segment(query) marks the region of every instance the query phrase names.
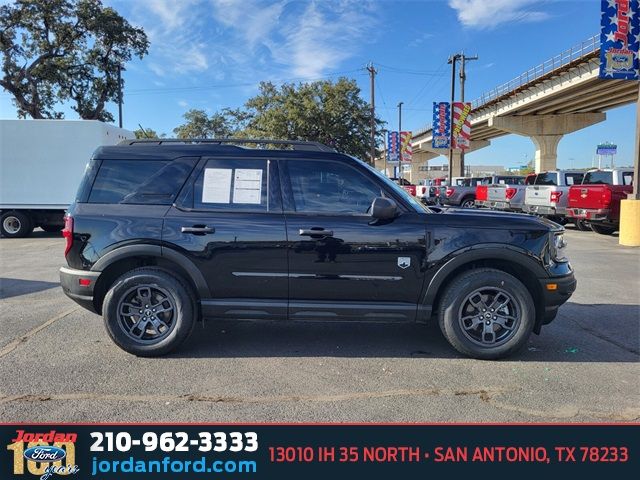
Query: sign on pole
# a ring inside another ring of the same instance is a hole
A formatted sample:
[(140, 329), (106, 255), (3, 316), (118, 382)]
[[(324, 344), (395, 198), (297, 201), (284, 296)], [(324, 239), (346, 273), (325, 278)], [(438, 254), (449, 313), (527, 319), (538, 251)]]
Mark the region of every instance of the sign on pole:
[(390, 164), (396, 164), (399, 162), (400, 152), (400, 137), (397, 131), (389, 131), (387, 137), (387, 162)]
[(401, 163), (412, 163), (412, 147), (411, 143), (412, 137), (412, 132), (407, 131), (400, 132), (401, 154)]
[(601, 0), (601, 39), (600, 78), (635, 80), (640, 79), (640, 61), (638, 57), (640, 40), (640, 19), (639, 0)]
[(441, 148), (446, 149), (450, 148), (450, 137), (451, 133), (450, 128), (450, 102), (433, 102), (433, 116), (432, 139), (432, 148)]
[(615, 155), (617, 152), (617, 145), (610, 143), (604, 143), (602, 144), (598, 144), (597, 147), (596, 154), (599, 155)]
[(453, 107), (453, 148), (462, 150), (470, 148), (471, 126), (469, 116), (471, 109), (471, 103), (454, 102)]

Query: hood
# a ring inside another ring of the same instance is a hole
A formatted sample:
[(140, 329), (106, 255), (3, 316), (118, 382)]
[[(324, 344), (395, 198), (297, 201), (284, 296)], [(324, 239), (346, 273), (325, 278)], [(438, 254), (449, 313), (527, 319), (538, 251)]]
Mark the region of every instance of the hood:
[(534, 230), (563, 231), (564, 227), (547, 219), (523, 213), (516, 213), (492, 210), (488, 209), (468, 208), (430, 208), (437, 215), (441, 215), (446, 218), (445, 222), (453, 226), (464, 226), (476, 228), (500, 228)]

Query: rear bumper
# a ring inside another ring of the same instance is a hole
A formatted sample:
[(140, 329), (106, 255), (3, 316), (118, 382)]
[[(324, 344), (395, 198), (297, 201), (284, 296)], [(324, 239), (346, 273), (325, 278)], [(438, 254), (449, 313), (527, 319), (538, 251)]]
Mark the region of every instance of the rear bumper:
[(542, 324), (548, 324), (554, 319), (560, 306), (567, 302), (577, 287), (577, 281), (573, 273), (560, 277), (548, 277), (543, 279), (539, 279), (543, 294), (544, 308), (544, 315), (542, 319)]
[(531, 214), (535, 214), (545, 216), (565, 216), (567, 213), (567, 209), (564, 207), (555, 207), (543, 205), (534, 205), (526, 204), (522, 207), (524, 211)]
[(567, 208), (567, 215), (573, 218), (594, 221), (608, 221), (610, 214), (610, 209), (591, 209), (571, 208)]
[[(94, 287), (101, 273), (89, 271), (72, 269), (67, 267), (63, 267), (59, 269), (60, 283), (64, 293), (70, 298), (83, 307), (97, 314), (93, 301), (94, 292)], [(89, 284), (81, 284), (81, 280), (85, 283)]]

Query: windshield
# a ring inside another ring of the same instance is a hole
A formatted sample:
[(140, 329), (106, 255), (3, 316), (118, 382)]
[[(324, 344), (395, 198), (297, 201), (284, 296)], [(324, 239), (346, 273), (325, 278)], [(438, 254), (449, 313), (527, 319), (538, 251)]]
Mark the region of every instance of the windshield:
[(430, 211), (412, 196), (397, 184), (385, 175), (380, 172), (366, 163), (354, 157), (351, 157), (365, 167), (370, 171), (375, 174), (377, 178), (378, 178), (384, 182), (386, 186), (393, 190), (396, 194), (400, 196), (408, 202), (418, 212), (422, 213)]
[(554, 186), (558, 184), (558, 176), (557, 172), (545, 172), (543, 173), (539, 173), (536, 178), (535, 185), (552, 185)]
[(591, 171), (587, 172), (582, 183), (585, 184), (613, 184), (612, 177), (612, 171)]

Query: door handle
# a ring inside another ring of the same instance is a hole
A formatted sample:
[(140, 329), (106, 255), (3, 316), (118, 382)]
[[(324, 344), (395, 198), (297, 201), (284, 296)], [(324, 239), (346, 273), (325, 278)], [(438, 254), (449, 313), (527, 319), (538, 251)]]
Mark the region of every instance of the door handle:
[(333, 231), (315, 227), (314, 228), (308, 229), (300, 229), (299, 231), (299, 235), (302, 236), (317, 236), (332, 237), (333, 235)]
[(181, 232), (184, 233), (188, 233), (198, 235), (202, 235), (211, 233), (215, 233), (215, 229), (211, 227), (205, 226), (201, 226), (198, 225), (189, 227), (185, 226), (181, 227)]

